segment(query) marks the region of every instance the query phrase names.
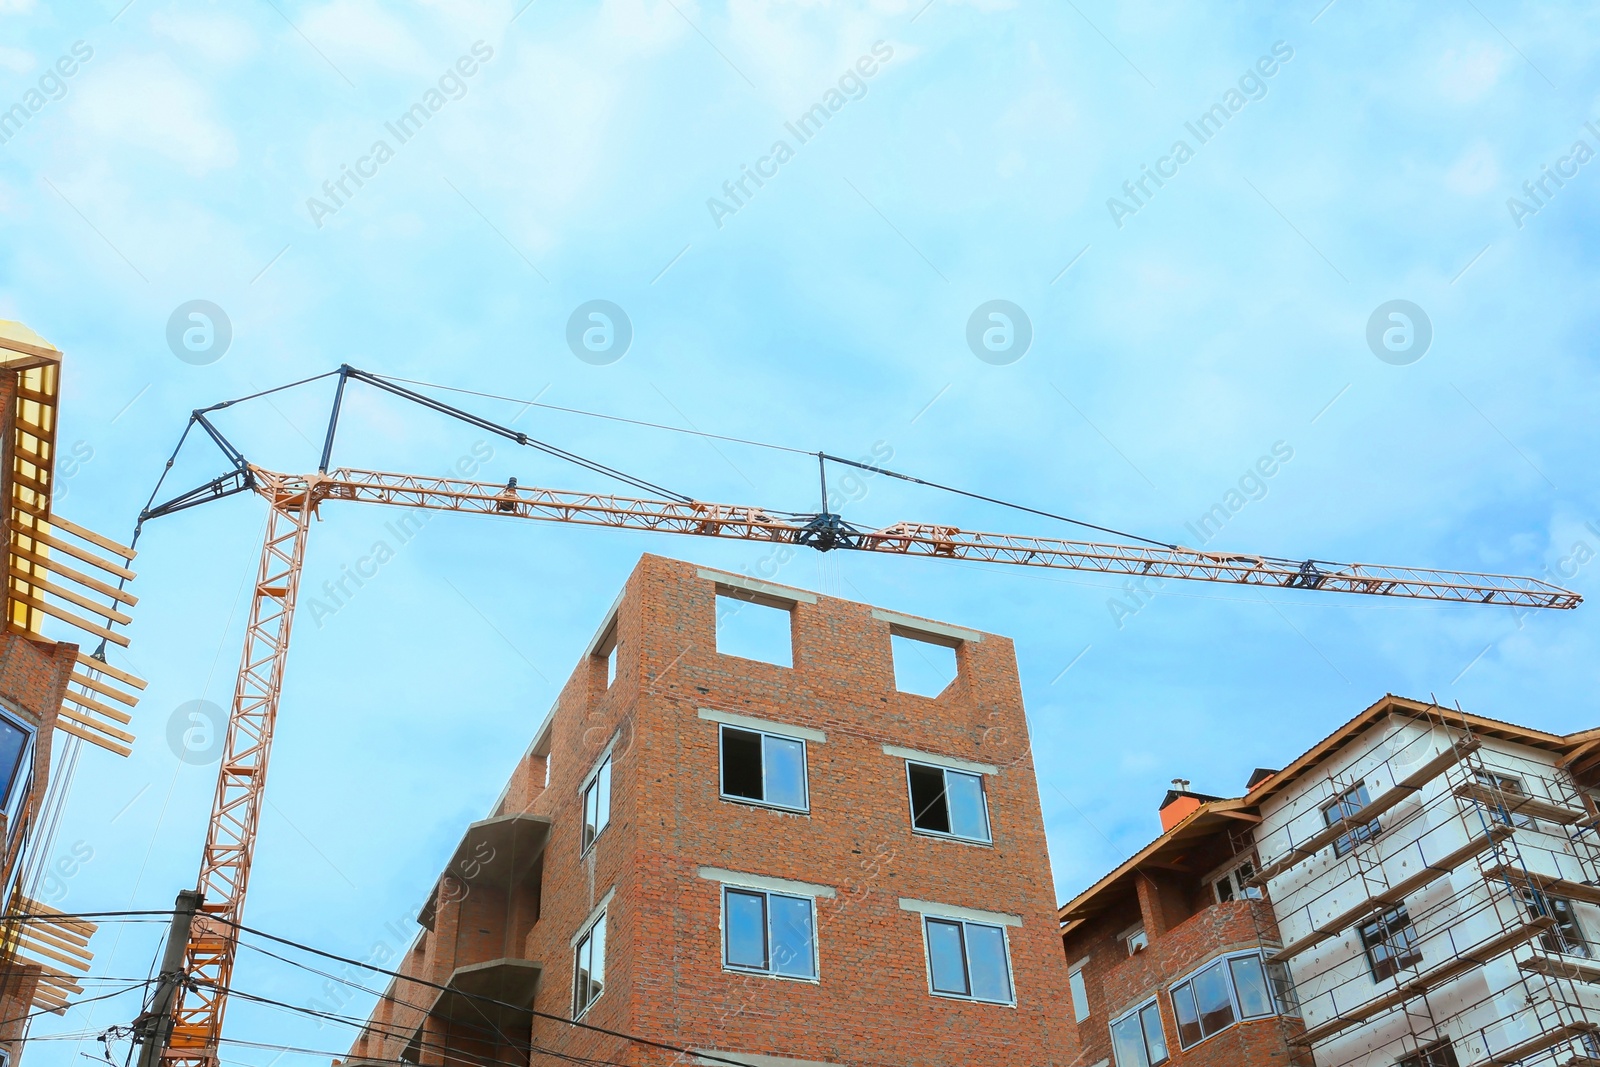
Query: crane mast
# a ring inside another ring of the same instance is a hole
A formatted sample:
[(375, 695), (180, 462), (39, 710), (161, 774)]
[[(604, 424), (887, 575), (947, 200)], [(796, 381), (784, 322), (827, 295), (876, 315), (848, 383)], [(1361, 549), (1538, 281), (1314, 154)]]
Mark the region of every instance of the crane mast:
[(342, 501), (600, 527), (791, 544), (823, 550), (850, 550), (1112, 574), (1528, 608), (1575, 609), (1581, 596), (1535, 578), (1418, 568), (1298, 561), (1236, 553), (1217, 553), (1156, 543), (1128, 544), (966, 531), (954, 526), (905, 522), (874, 530), (859, 529), (835, 514), (796, 515), (755, 507), (518, 486), (345, 468), (327, 470), (344, 383), (352, 377), (602, 473), (617, 473), (372, 375), (342, 366), (320, 471), (303, 475), (279, 473), (250, 463), (205, 419), (206, 408), (191, 418), (217, 443), (234, 470), (143, 514), (140, 521), (240, 492), (253, 491), (268, 501), (269, 513), (198, 882), (202, 900), (183, 953), (184, 974), (173, 1003), (170, 1034), (159, 1058), (170, 1066), (219, 1067), (218, 1047), (232, 977), (310, 522), (324, 501)]
[(232, 701), (198, 884), (202, 903), (192, 923), (182, 962), (187, 979), (178, 990), (165, 1060), (170, 1063), (217, 1064), (217, 1047), (237, 949), (238, 927), (246, 894), (310, 519), (315, 508), (311, 492), (298, 491), (266, 493), (270, 508), (258, 574), (252, 594), (243, 653)]

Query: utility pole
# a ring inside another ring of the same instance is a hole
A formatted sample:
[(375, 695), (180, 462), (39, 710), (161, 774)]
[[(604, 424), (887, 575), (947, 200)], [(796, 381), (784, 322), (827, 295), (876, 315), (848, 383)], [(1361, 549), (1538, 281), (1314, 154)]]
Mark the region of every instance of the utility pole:
[(158, 1067), (172, 1029), (173, 1021), (172, 1008), (179, 984), (184, 978), (183, 962), (185, 949), (189, 941), (192, 922), (202, 900), (202, 893), (191, 889), (178, 892), (172, 923), (163, 954), (157, 987), (149, 1008), (134, 1024), (135, 1037), (142, 1045), (137, 1067)]

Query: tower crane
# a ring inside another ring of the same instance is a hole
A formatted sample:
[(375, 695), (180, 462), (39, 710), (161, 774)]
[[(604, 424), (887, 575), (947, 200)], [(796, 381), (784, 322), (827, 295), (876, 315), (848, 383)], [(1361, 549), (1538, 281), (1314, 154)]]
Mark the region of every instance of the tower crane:
[[(177, 449), (197, 427), (217, 445), (232, 467), (226, 474), (157, 505), (160, 482), (138, 523), (239, 493), (254, 492), (265, 500), (269, 511), (197, 885), (201, 900), (184, 944), (177, 985), (158, 1025), (146, 1032), (147, 1055), (171, 1066), (218, 1067), (218, 1047), (234, 964), (310, 522), (324, 503), (338, 501), (804, 546), (820, 551), (849, 550), (1127, 575), (1515, 607), (1572, 609), (1582, 597), (1536, 578), (1420, 568), (1333, 563), (1201, 550), (1123, 535), (1141, 543), (1084, 541), (968, 531), (949, 525), (903, 522), (879, 529), (860, 529), (827, 508), (826, 463), (844, 464), (915, 482), (920, 480), (879, 467), (817, 452), (823, 482), (822, 511), (809, 514), (703, 502), (669, 491), (408, 388), (398, 380), (347, 366), (279, 389), (338, 377), (319, 468), (311, 474), (285, 474), (253, 464), (217, 430), (209, 415), (241, 401), (230, 401), (194, 411)], [(329, 467), (344, 393), (350, 382), (362, 383), (652, 494), (642, 497), (519, 486), (515, 478), (503, 485), (448, 478)]]

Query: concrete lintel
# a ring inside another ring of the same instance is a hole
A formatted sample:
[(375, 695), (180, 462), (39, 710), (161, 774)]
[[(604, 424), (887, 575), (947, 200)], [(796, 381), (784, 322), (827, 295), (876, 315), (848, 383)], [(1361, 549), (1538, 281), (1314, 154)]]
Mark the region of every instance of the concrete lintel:
[(806, 591), (729, 573), (700, 567), (696, 574), (702, 579), (747, 592), (791, 602), (815, 604), (818, 598), (815, 594)]
[(902, 636), (923, 637), (939, 644), (945, 644), (966, 642), (977, 643), (983, 641), (983, 635), (976, 631), (931, 621), (873, 607), (871, 617), (889, 624), (893, 633), (897, 629), (909, 632)]
[(1000, 768), (995, 765), (953, 757), (929, 753), (893, 745), (884, 744), (882, 748), (885, 754), (900, 759), (977, 774), (996, 775), (1000, 774)]
[(1015, 915), (947, 905), (907, 898), (899, 898), (899, 907), (903, 910), (935, 918), (957, 919), (1010, 927), (1019, 927), (1023, 925), (1022, 917)]
[(836, 894), (833, 887), (759, 875), (749, 874), (711, 867), (699, 867), (698, 874), (701, 878), (729, 885), (816, 898), (833, 899)]
[(818, 743), (825, 743), (827, 735), (822, 731), (806, 727), (769, 721), (710, 708), (699, 708), (698, 718), (721, 724), (797, 738)]

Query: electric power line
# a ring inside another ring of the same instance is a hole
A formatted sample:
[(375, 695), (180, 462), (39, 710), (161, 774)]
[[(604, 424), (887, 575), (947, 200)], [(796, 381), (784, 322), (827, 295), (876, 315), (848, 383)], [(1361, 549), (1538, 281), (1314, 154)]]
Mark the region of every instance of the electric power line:
[(219, 916), (216, 921), (228, 922), (238, 930), (326, 958), (409, 982), (491, 1005), (528, 1013), (535, 1017), (618, 1038), (644, 1046), (688, 1056), (697, 1056), (706, 1061), (737, 1067), (749, 1067), (738, 1061), (641, 1036), (611, 1029), (485, 996), (458, 989), (323, 950), (238, 923), (223, 919)]

